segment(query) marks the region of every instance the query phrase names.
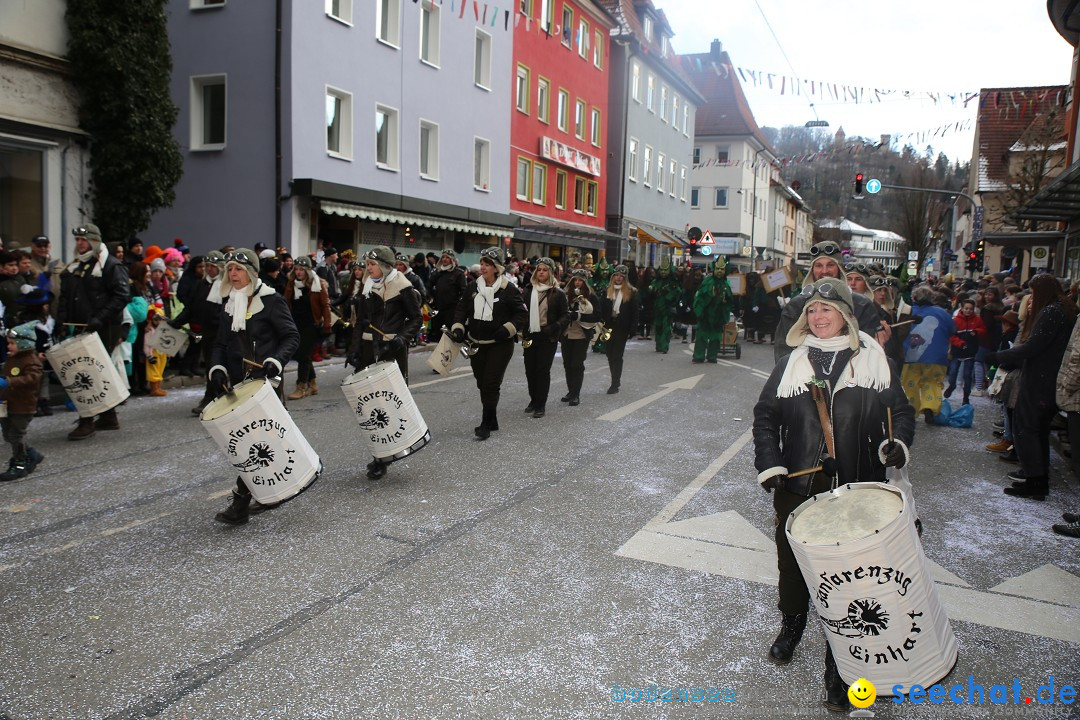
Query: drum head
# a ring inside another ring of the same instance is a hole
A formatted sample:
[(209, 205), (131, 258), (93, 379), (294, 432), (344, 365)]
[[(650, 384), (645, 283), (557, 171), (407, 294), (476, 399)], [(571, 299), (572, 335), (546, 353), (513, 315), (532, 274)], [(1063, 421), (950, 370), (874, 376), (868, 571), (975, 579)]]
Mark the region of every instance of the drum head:
[(873, 487), (859, 489), (857, 484), (819, 495), (814, 503), (809, 504), (794, 518), (790, 527), (791, 537), (798, 541), (810, 545), (836, 545), (868, 537), (884, 528), (903, 512), (903, 497), (899, 492)]
[(224, 394), (207, 405), (202, 414), (201, 419), (205, 421), (215, 420), (225, 415), (243, 404), (261, 390), (267, 384), (264, 379), (258, 378), (245, 381), (234, 387), (234, 392)]
[(343, 385), (366, 380), (388, 372), (392, 372), (397, 366), (396, 362), (390, 362), (384, 361), (375, 363), (359, 370), (345, 378), (342, 382)]

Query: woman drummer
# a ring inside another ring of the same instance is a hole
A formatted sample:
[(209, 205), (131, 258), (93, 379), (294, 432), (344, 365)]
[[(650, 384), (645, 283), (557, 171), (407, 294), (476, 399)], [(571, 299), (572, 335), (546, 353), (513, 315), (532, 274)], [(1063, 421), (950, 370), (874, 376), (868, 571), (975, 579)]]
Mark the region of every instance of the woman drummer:
[(473, 430), (479, 440), (486, 440), (491, 432), (499, 430), (497, 411), (503, 377), (514, 351), (515, 335), (528, 326), (529, 316), (518, 289), (504, 274), (504, 263), (498, 246), (480, 251), (480, 276), (468, 285), (454, 312), (454, 320), (450, 330), (452, 339), (460, 344), (468, 337), (470, 344), (476, 347), (476, 351), (471, 357), (471, 366), (480, 394), (482, 406), (482, 423)]
[[(376, 246), (363, 256), (365, 264), (365, 281), (353, 301), (353, 310), (356, 321), (347, 362), (359, 370), (379, 361), (396, 361), (404, 380), (408, 382), (408, 357), (409, 339), (415, 337), (422, 320), (420, 295), (406, 277), (395, 268), (395, 253), (387, 246)], [(367, 478), (375, 480), (385, 476), (387, 463), (374, 458), (367, 466)]]
[[(208, 373), (208, 382), (219, 394), (248, 377), (280, 380), (284, 368), (296, 351), (299, 344), (299, 334), (285, 298), (259, 280), (259, 259), (251, 249), (239, 249), (224, 254), (225, 278), (220, 288), (224, 303), (218, 332), (211, 358), (212, 365)], [(238, 476), (229, 507), (215, 516), (218, 521), (235, 525), (247, 523), (252, 492)], [(283, 391), (279, 383), (279, 398)]]
[(546, 257), (538, 260), (531, 276), (531, 288), (523, 291), (525, 304), (528, 314), (528, 326), (523, 343), (523, 356), (530, 400), (525, 412), (535, 418), (543, 418), (550, 388), (551, 368), (559, 340), (569, 321), (567, 297), (557, 284), (554, 261)]
[(627, 281), (628, 269), (626, 265), (621, 264), (615, 267), (603, 303), (603, 315), (605, 327), (611, 330), (611, 334), (606, 343), (606, 352), (611, 378), (611, 383), (606, 394), (614, 394), (619, 391), (623, 365), (623, 357), (627, 340), (636, 333), (637, 327), (638, 303), (634, 287)]
[(300, 341), (296, 356), (298, 366), (295, 392), (288, 396), (288, 400), (299, 400), (319, 393), (311, 354), (320, 336), (328, 336), (332, 330), (327, 286), (315, 272), (311, 258), (304, 255), (296, 259), (289, 276), (284, 295), (288, 303), (300, 336)]
[[(914, 412), (879, 342), (859, 330), (853, 311), (852, 294), (843, 279), (823, 278), (804, 288), (805, 307), (785, 338), (794, 351), (779, 361), (763, 389), (754, 412), (755, 465), (760, 485), (774, 496), (779, 577), (779, 608), (783, 615), (781, 631), (767, 654), (771, 663), (788, 664), (806, 625), (809, 593), (784, 531), (788, 515), (810, 496), (853, 481), (885, 481), (885, 466), (901, 467), (907, 463), (914, 433)], [(825, 705), (831, 710), (847, 710), (846, 690), (828, 646), (825, 659)], [(886, 407), (892, 409), (892, 437), (887, 433)], [(831, 427), (823, 429), (822, 417), (829, 418)]]
[(589, 272), (583, 268), (573, 269), (570, 279), (564, 288), (568, 301), (568, 324), (562, 340), (562, 357), (568, 392), (561, 400), (572, 406), (578, 406), (580, 402), (580, 392), (583, 381), (589, 345), (594, 333), (594, 325), (599, 319), (599, 300), (594, 296), (588, 283)]

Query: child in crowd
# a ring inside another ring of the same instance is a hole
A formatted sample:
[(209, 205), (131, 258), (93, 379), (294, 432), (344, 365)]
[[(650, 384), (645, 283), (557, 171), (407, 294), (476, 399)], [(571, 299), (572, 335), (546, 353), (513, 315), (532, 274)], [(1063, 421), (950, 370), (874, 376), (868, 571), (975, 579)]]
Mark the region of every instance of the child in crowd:
[(36, 413), (42, 367), (36, 346), (35, 321), (15, 327), (7, 332), (7, 358), (0, 373), (0, 393), (3, 397), (5, 414), (0, 419), (4, 440), (11, 445), (12, 453), (8, 469), (0, 475), (0, 481), (10, 481), (22, 478), (30, 474), (43, 459), (43, 455), (26, 443), (26, 436), (29, 425)]
[(146, 360), (146, 377), (150, 387), (149, 397), (165, 397), (168, 393), (161, 387), (168, 356), (156, 349), (156, 337), (160, 325), (164, 322), (165, 316), (163, 309), (156, 304), (149, 306), (148, 311), (144, 339), (144, 349)]

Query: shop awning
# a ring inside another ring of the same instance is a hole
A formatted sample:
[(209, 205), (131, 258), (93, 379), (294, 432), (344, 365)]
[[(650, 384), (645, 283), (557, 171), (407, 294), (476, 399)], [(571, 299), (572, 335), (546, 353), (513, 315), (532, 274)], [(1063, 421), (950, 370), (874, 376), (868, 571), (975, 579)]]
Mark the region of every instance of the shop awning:
[(1060, 231), (1017, 231), (1009, 232), (985, 233), (981, 238), (992, 245), (1010, 247), (1028, 248), (1036, 246), (1053, 245), (1065, 238), (1065, 233)]
[(515, 237), (515, 229), (504, 227), (492, 226), (441, 217), (406, 213), (382, 208), (326, 201), (321, 201), (320, 208), (325, 213), (366, 220), (464, 232), (480, 235), (502, 237)]
[(655, 228), (647, 228), (640, 225), (636, 225), (637, 239), (640, 241), (659, 244), (672, 247), (682, 248), (683, 244), (665, 233)]
[(1009, 215), (1017, 220), (1058, 221), (1064, 222), (1080, 216), (1080, 162), (1075, 162), (1022, 207)]
[(679, 248), (684, 248), (689, 247), (689, 243), (680, 239), (665, 231), (660, 231), (660, 235), (664, 238), (666, 244)]
[(605, 249), (609, 240), (622, 241), (619, 236), (602, 229), (552, 221), (548, 218), (521, 213), (522, 223), (519, 227), (515, 228), (514, 239), (520, 242), (535, 242), (553, 245), (560, 245), (583, 249), (600, 250)]

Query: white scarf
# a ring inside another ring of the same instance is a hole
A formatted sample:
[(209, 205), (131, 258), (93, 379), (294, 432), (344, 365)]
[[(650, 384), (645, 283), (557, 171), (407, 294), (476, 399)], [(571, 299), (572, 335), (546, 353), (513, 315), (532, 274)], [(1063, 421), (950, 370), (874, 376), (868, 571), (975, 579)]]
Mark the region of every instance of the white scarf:
[(493, 318), (493, 305), (495, 301), (495, 292), (505, 286), (507, 281), (505, 276), (498, 277), (493, 286), (488, 287), (483, 276), (479, 276), (476, 281), (477, 289), (477, 293), (474, 297), (474, 310), (473, 319), (484, 321), (491, 321)]
[(234, 288), (230, 290), (227, 303), (225, 305), (225, 312), (232, 317), (231, 330), (235, 332), (246, 330), (246, 320), (250, 304), (249, 300), (254, 292), (254, 284), (250, 283), (243, 288), (239, 289)]
[(104, 243), (99, 243), (96, 254), (92, 245), (90, 250), (85, 253), (77, 254), (75, 260), (67, 266), (67, 270), (73, 273), (77, 270), (79, 264), (85, 262), (89, 261), (96, 256), (98, 260), (94, 263), (91, 275), (95, 277), (102, 277), (102, 269), (108, 256), (108, 250)]
[(221, 285), (223, 277), (223, 273), (219, 273), (218, 277), (210, 280), (211, 284), (211, 288), (207, 297), (208, 301), (215, 304), (221, 304), (223, 300), (221, 290)]
[(622, 284), (617, 285), (613, 285), (614, 293), (614, 301), (612, 313), (612, 317), (618, 317), (620, 310), (623, 297)]
[[(841, 373), (834, 389), (846, 386), (857, 386), (881, 391), (891, 386), (892, 373), (883, 349), (875, 339), (859, 331), (860, 348), (851, 358)], [(823, 340), (809, 335), (791, 354), (777, 389), (776, 398), (794, 397), (808, 390), (807, 383), (816, 375), (808, 356), (808, 347), (814, 347), (825, 351), (838, 352), (851, 347), (847, 334)]]
[(541, 284), (535, 281), (532, 284), (532, 286), (529, 309), (529, 332), (532, 333), (540, 332), (541, 328), (540, 310), (541, 294), (549, 291), (555, 287), (553, 280), (549, 279), (548, 284)]
[(368, 297), (373, 288), (381, 298), (384, 289), (390, 282), (394, 280), (399, 273), (396, 269), (392, 269), (380, 278), (376, 279), (369, 275), (365, 279), (362, 291), (363, 297)]

